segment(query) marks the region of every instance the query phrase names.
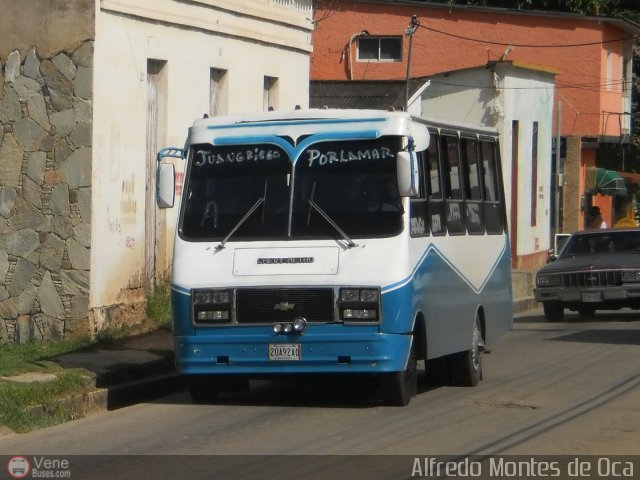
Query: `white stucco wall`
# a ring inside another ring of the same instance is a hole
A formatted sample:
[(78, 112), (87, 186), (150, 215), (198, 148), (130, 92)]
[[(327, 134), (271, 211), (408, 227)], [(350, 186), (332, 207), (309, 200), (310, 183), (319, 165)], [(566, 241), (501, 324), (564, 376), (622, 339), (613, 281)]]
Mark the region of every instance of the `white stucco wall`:
[(492, 127), (496, 127), (494, 119), (490, 118), (491, 106), (493, 105), (496, 92), (493, 86), (492, 75), (488, 70), (480, 68), (461, 71), (448, 75), (438, 75), (430, 78), (431, 82), (423, 94), (423, 115), (449, 120)]
[[(512, 166), (512, 121), (518, 120), (520, 124), (519, 145), (518, 208), (517, 256), (523, 256), (545, 251), (550, 248), (550, 184), (552, 145), (552, 120), (554, 92), (554, 77), (551, 73), (534, 69), (517, 67), (505, 62), (492, 70), (485, 67), (474, 68), (430, 77), (431, 83), (423, 95), (423, 115), (497, 128), (500, 133), (502, 165), (508, 218), (512, 218), (511, 206), (512, 190), (511, 186)], [(532, 165), (532, 130), (534, 121), (538, 121), (538, 159), (537, 174), (538, 196), (535, 226), (531, 226)]]
[[(264, 76), (278, 77), (278, 107), (285, 109), (308, 106), (309, 62), (311, 23), (310, 1), (268, 0), (218, 1), (208, 0), (186, 3), (169, 0), (103, 0), (97, 4), (94, 80), (94, 110), (91, 277), (90, 309), (125, 303), (134, 288), (140, 285), (144, 268), (147, 111), (147, 59), (166, 61), (166, 132), (158, 141), (159, 146), (183, 146), (189, 125), (209, 110), (210, 68), (226, 70), (227, 99), (226, 112), (235, 113), (263, 110)], [(158, 262), (169, 265), (177, 207), (167, 212), (166, 230), (159, 235), (159, 244), (166, 235), (167, 247)]]
[[(512, 122), (516, 119), (519, 123), (519, 133), (518, 196), (517, 200), (518, 216), (517, 253), (520, 256), (549, 251), (551, 244), (550, 238), (551, 204), (551, 167), (552, 155), (554, 87), (553, 76), (546, 73), (513, 68), (508, 68), (499, 72), (501, 94), (499, 99), (503, 107), (504, 117), (502, 122), (501, 135), (503, 159), (503, 174), (509, 193), (511, 189), (512, 165)], [(532, 142), (533, 122), (538, 122), (537, 181), (538, 192), (532, 192)], [(537, 195), (537, 205), (535, 226), (531, 226), (532, 196)], [(508, 217), (512, 219), (510, 194), (507, 204)]]

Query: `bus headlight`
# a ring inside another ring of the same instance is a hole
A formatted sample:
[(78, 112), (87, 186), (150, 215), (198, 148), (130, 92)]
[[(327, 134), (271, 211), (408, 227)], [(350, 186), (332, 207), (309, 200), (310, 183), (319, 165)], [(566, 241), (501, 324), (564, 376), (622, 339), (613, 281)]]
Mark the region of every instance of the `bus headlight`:
[(365, 302), (377, 302), (379, 298), (379, 291), (376, 289), (361, 289), (343, 288), (340, 293), (340, 300), (344, 302), (356, 302), (360, 301)]
[(360, 293), (360, 289), (346, 289), (346, 288), (341, 290), (340, 295), (340, 300), (344, 302), (348, 302), (357, 301), (359, 300)]
[(377, 302), (379, 299), (379, 293), (377, 289), (362, 289), (360, 292), (360, 301), (365, 302)]
[(339, 301), (339, 310), (340, 320), (345, 321), (362, 321), (369, 322), (378, 321), (380, 317), (380, 292), (378, 288), (344, 288), (340, 290)]
[(192, 290), (192, 302), (194, 323), (197, 325), (206, 325), (227, 323), (231, 322), (233, 298), (232, 291), (228, 290), (202, 289)]
[(229, 304), (231, 300), (231, 292), (228, 290), (193, 290), (193, 301), (194, 305), (219, 304)]

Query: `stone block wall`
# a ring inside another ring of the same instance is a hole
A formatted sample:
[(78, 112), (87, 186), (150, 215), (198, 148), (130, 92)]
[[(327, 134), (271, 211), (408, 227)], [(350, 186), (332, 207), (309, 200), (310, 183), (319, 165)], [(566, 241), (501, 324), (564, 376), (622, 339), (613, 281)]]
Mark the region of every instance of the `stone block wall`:
[(90, 333), (89, 306), (91, 196), (93, 41), (82, 41), (70, 49), (40, 58), (36, 47), (22, 53), (16, 49), (0, 60), (0, 342), (37, 341)]
[(579, 230), (583, 227), (582, 219), (584, 214), (582, 206), (584, 187), (581, 187), (580, 181), (582, 174), (581, 170), (582, 160), (581, 136), (571, 136), (567, 138), (567, 151), (564, 166), (564, 176), (565, 182), (563, 194), (563, 209), (564, 213), (563, 224), (563, 232), (570, 233)]

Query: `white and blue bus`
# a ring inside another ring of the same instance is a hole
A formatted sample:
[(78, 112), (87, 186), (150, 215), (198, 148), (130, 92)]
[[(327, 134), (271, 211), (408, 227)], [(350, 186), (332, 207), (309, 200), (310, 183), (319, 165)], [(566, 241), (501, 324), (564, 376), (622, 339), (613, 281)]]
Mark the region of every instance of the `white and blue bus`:
[(299, 374), (375, 374), (385, 403), (406, 406), (417, 390), (419, 360), (444, 358), (455, 383), (475, 386), (481, 377), (481, 352), (512, 327), (510, 255), (497, 133), (492, 129), (431, 121), (400, 112), (313, 109), (200, 119), (190, 129), (185, 149), (165, 149), (158, 154), (158, 206), (174, 206), (174, 165), (162, 158), (181, 157), (187, 160), (173, 257), (172, 286), (173, 325), (177, 370), (189, 377), (192, 399), (202, 402), (252, 377)]

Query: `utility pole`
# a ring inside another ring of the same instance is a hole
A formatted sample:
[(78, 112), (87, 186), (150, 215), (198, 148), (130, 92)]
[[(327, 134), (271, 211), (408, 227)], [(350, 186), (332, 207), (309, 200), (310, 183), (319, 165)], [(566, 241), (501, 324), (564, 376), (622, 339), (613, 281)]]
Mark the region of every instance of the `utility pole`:
[(408, 53), (407, 60), (406, 78), (405, 95), (405, 111), (408, 111), (409, 93), (409, 89), (410, 71), (412, 50), (413, 36), (415, 32), (420, 24), (418, 20), (416, 15), (413, 15), (410, 23), (405, 32), (409, 39)]
[[(555, 215), (554, 236), (559, 233), (560, 217), (559, 219), (560, 211), (560, 189), (562, 185), (560, 169), (561, 153), (561, 122), (562, 102), (559, 101), (557, 105), (556, 136), (555, 169), (554, 175), (555, 185), (555, 206), (554, 204)], [(552, 241), (555, 247), (555, 238)]]

